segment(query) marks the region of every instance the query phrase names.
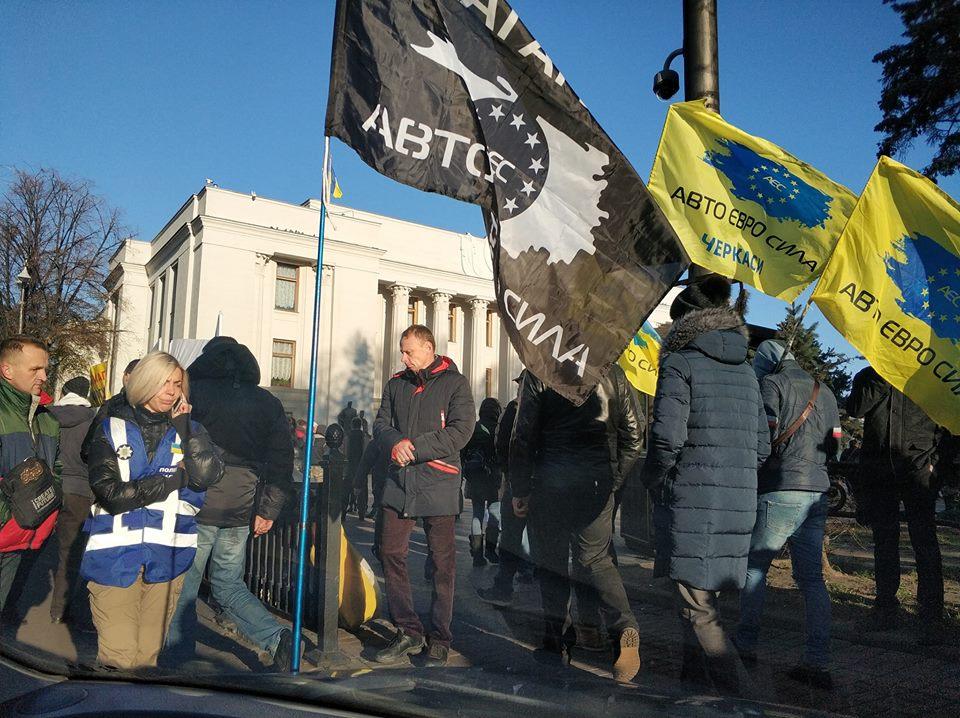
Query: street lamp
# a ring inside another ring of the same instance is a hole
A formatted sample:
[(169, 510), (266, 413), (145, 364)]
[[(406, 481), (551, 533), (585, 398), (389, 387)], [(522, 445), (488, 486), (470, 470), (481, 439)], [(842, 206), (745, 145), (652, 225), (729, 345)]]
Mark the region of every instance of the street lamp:
[(23, 333), (24, 323), (24, 302), (26, 287), (31, 282), (31, 276), (26, 266), (24, 267), (17, 277), (17, 282), (20, 295), (19, 318), (18, 333)]

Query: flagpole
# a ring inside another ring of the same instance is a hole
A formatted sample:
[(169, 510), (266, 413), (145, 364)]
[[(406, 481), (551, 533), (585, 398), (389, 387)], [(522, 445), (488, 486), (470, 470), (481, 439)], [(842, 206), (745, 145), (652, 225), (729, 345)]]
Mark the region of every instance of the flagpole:
[(313, 427), (315, 414), (320, 314), (322, 287), (322, 274), (330, 139), (325, 137), (322, 171), (321, 198), (312, 333), (311, 358), (309, 380), (309, 395), (306, 421), (307, 427), (303, 468), (299, 531), (299, 542), (293, 627), (293, 642), (291, 666), (291, 673), (295, 674), (299, 673), (301, 658), (300, 653), (304, 589), (305, 567), (307, 555), (307, 526), (309, 510), (310, 474), (314, 435)]

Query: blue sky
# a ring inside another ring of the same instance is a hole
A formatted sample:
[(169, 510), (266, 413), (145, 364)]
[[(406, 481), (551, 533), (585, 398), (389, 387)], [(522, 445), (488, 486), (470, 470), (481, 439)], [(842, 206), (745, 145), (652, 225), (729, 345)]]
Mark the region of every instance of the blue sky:
[[(0, 6), (0, 186), (9, 178), (10, 167), (54, 167), (69, 176), (91, 179), (110, 203), (122, 209), (133, 234), (150, 240), (177, 208), (210, 177), (224, 187), (294, 202), (319, 194), (334, 0), (261, 2), (67, 2), (5, 0)], [(870, 61), (875, 53), (898, 41), (902, 28), (895, 12), (878, 0), (721, 1), (719, 14), (721, 111), (728, 121), (777, 143), (859, 194), (875, 161), (880, 68)], [(682, 44), (681, 0), (514, 0), (513, 7), (643, 178), (649, 173), (667, 107), (651, 93), (652, 78), (669, 52)], [(347, 205), (456, 230), (484, 233), (479, 208), (402, 186), (369, 170), (345, 145), (333, 141), (334, 162)], [(783, 317), (784, 303), (753, 293), (750, 320), (773, 325)], [(813, 308), (808, 316), (820, 320), (824, 342), (854, 353)], [(921, 144), (899, 160), (918, 168), (929, 158), (929, 150)], [(942, 188), (960, 197), (960, 178), (944, 180)]]

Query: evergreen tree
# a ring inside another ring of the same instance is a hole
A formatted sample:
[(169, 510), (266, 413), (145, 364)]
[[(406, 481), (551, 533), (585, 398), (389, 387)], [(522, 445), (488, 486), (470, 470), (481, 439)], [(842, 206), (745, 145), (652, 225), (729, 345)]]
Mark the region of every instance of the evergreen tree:
[(842, 406), (852, 383), (852, 375), (845, 369), (850, 359), (832, 347), (824, 348), (821, 344), (817, 331), (818, 322), (805, 326), (801, 322), (802, 305), (791, 304), (787, 309), (785, 318), (777, 325), (777, 338), (785, 342), (794, 337), (790, 349), (800, 366), (831, 389)]
[(905, 28), (903, 35), (907, 42), (893, 46), (875, 55), (873, 61), (883, 66), (882, 92), (878, 104), (884, 119), (874, 128), (884, 136), (879, 143), (879, 154), (894, 155), (905, 150), (917, 137), (923, 137), (935, 150), (934, 158), (923, 172), (932, 178), (951, 175), (960, 169), (960, 0), (885, 0), (901, 15)]

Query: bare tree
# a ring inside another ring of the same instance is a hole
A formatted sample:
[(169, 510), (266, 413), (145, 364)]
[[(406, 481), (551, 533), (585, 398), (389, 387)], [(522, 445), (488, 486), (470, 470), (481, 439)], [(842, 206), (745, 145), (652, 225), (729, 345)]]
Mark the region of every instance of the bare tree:
[(118, 210), (110, 207), (103, 198), (94, 194), (90, 181), (65, 179), (56, 170), (46, 169), (30, 172), (17, 169), (0, 202), (0, 335), (8, 336), (17, 332), (20, 306), (17, 275), (25, 266), (32, 276), (24, 295), (24, 331), (49, 342), (55, 373), (86, 373), (91, 356), (107, 356), (111, 342), (113, 324), (101, 314), (108, 298), (104, 285), (109, 260), (125, 235)]

